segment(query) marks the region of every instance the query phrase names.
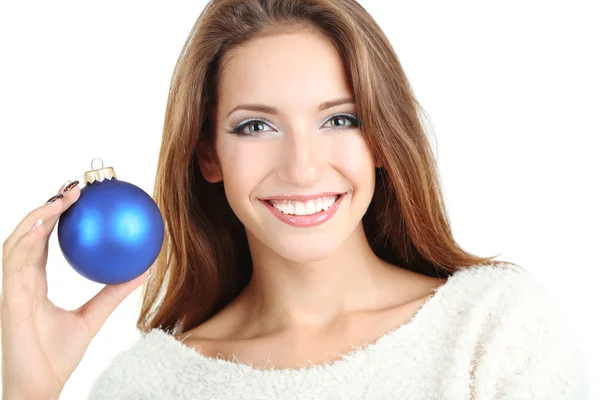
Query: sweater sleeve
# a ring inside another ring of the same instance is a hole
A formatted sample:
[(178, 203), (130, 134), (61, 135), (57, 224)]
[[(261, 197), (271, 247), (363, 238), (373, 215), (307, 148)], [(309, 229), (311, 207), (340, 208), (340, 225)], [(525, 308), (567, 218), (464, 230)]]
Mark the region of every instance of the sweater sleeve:
[(510, 274), (502, 284), (496, 302), (488, 310), (488, 324), (481, 336), (472, 372), (473, 380), (473, 398), (477, 400), (518, 400), (522, 399), (559, 400), (588, 400), (588, 381), (584, 366), (582, 354), (565, 322), (557, 312), (557, 307), (549, 295), (533, 277), (526, 270)]

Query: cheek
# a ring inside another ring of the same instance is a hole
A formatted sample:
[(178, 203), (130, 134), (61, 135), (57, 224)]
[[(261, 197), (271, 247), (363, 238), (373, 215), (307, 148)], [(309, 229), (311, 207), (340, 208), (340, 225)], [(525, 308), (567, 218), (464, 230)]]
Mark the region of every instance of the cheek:
[(364, 139), (361, 132), (357, 131), (356, 133), (337, 136), (333, 139), (331, 147), (331, 159), (335, 160), (333, 164), (351, 181), (355, 184), (363, 185), (371, 183), (369, 181), (373, 179), (375, 167), (372, 153)]
[(251, 193), (260, 183), (268, 173), (268, 167), (270, 164), (268, 161), (269, 154), (273, 154), (264, 144), (259, 141), (249, 141), (229, 141), (220, 145), (219, 150), (219, 157), (221, 165), (225, 187), (229, 200), (236, 203), (249, 198)]

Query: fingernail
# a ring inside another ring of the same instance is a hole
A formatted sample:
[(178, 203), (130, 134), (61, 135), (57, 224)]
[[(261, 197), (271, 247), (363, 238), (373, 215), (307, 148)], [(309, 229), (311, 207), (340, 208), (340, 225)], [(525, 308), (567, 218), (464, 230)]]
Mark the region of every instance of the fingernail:
[(63, 191), (62, 193), (63, 195), (67, 193), (73, 188), (79, 184), (79, 181), (77, 180), (73, 181), (75, 182), (68, 181), (71, 183), (69, 183), (65, 186), (64, 184), (63, 187)]
[(64, 183), (63, 184), (58, 191), (58, 193), (64, 192), (63, 191), (67, 185), (68, 185), (73, 181), (69, 180)]
[(63, 194), (61, 193), (56, 195), (55, 195), (51, 197), (51, 198), (46, 201), (45, 205), (47, 205), (63, 197)]
[(31, 232), (38, 228), (43, 222), (43, 220), (41, 219), (37, 219), (33, 226), (30, 228), (29, 232)]

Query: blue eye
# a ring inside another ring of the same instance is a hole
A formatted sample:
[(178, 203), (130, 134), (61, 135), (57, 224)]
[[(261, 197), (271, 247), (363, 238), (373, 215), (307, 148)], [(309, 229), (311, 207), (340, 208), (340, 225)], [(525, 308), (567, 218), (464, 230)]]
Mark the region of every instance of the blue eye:
[[(271, 126), (268, 120), (261, 118), (252, 118), (254, 119), (245, 120), (238, 124), (235, 128), (226, 130), (230, 133), (242, 136), (251, 136), (256, 137), (264, 134), (269, 131), (261, 130)], [(336, 130), (351, 129), (360, 126), (360, 122), (357, 117), (351, 114), (337, 114), (330, 117), (323, 126), (327, 125), (328, 122), (333, 121), (342, 121), (344, 120), (349, 121), (350, 125), (342, 123), (340, 124), (336, 124), (330, 129)], [(250, 134), (245, 128), (251, 128)]]

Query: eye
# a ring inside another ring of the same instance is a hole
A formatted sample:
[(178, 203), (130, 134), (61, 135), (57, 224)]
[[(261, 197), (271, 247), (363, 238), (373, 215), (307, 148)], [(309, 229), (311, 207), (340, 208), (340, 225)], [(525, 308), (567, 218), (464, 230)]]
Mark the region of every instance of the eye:
[[(241, 122), (234, 128), (228, 130), (229, 133), (235, 134), (241, 136), (247, 136), (256, 137), (264, 135), (269, 130), (264, 130), (270, 126), (270, 122), (262, 118), (253, 118)], [(333, 122), (333, 126), (329, 126), (331, 129), (338, 130), (355, 128), (360, 126), (360, 121), (355, 115), (343, 113), (334, 115), (327, 119), (326, 122), (323, 126), (327, 127), (327, 123)]]
[[(263, 135), (267, 131), (262, 130), (269, 126), (268, 122), (264, 119), (260, 118), (255, 118), (240, 122), (235, 128), (227, 130), (228, 132), (242, 136), (259, 136)], [(249, 131), (245, 128), (250, 128)]]
[[(327, 122), (331, 121), (334, 122), (332, 129), (336, 130), (343, 129), (347, 129), (361, 126), (357, 117), (351, 114), (336, 114), (328, 119)], [(350, 125), (344, 124), (344, 120), (350, 122)]]

